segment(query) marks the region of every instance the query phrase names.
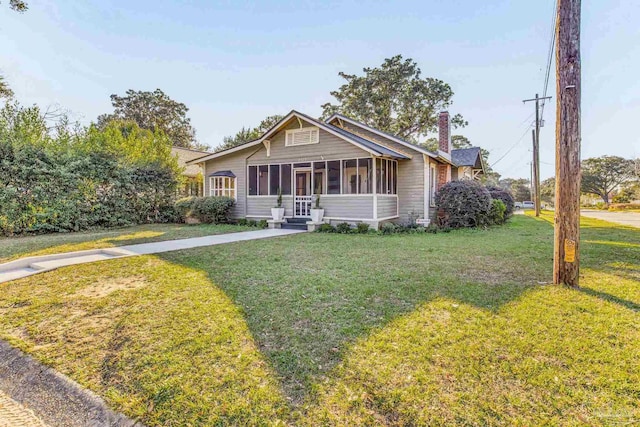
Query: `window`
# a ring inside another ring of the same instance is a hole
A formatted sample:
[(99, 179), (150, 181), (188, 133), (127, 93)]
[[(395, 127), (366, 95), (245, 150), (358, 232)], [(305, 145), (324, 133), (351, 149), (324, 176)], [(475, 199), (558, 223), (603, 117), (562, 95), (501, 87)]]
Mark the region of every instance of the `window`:
[(342, 194), (358, 194), (358, 183), (357, 164), (357, 160), (345, 160), (342, 162), (343, 166), (343, 181)]
[(281, 187), (283, 195), (291, 195), (291, 164), (281, 164)]
[(372, 193), (372, 178), (371, 180), (372, 172), (372, 159), (358, 159), (358, 166), (359, 194), (368, 194)]
[(341, 174), (340, 161), (327, 161), (327, 194), (341, 194)]
[(258, 168), (258, 195), (268, 195), (269, 186), (268, 183), (268, 165), (259, 165)]
[(270, 175), (270, 195), (277, 195), (280, 187), (280, 165), (269, 165)]
[(294, 146), (301, 145), (314, 144), (319, 142), (319, 129), (315, 127), (309, 127), (305, 128), (286, 130), (285, 146)]
[(258, 180), (257, 176), (258, 168), (257, 166), (249, 166), (248, 171), (249, 176), (248, 177), (249, 186), (248, 193), (250, 195), (257, 195), (258, 193)]
[(230, 197), (236, 200), (236, 178), (232, 177), (217, 176), (210, 178), (210, 196), (223, 196)]
[(313, 183), (313, 194), (325, 194), (325, 178), (326, 162), (314, 162), (313, 165), (314, 176)]

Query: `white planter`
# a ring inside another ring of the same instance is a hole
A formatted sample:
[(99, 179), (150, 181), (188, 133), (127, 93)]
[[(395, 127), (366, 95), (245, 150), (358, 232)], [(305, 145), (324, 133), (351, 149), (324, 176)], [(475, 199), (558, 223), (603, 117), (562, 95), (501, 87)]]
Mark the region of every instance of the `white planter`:
[(284, 217), (285, 209), (286, 208), (281, 207), (279, 208), (271, 208), (271, 212), (273, 220), (276, 221), (282, 221)]
[(324, 214), (324, 209), (319, 209), (313, 208), (310, 210), (311, 214), (311, 221), (315, 223), (317, 223), (322, 222), (322, 221)]

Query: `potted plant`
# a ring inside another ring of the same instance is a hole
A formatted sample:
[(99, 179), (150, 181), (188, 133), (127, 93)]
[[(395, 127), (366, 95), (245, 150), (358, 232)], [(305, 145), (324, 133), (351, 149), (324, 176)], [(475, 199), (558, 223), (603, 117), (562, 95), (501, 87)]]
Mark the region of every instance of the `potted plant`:
[(271, 212), (273, 220), (276, 221), (283, 221), (285, 210), (283, 206), (282, 208), (282, 196), (280, 188), (278, 188), (277, 206), (272, 208), (271, 207)]
[(322, 221), (324, 214), (324, 209), (320, 207), (320, 194), (316, 194), (315, 207), (310, 210), (311, 212), (311, 218), (312, 222), (317, 223), (323, 222)]

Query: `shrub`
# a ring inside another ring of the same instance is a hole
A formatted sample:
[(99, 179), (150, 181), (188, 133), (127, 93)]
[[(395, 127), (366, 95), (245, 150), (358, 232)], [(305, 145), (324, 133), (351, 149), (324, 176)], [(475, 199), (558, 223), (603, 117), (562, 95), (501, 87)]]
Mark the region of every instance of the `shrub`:
[(492, 199), (496, 200), (500, 200), (504, 203), (505, 207), (505, 211), (504, 218), (505, 220), (513, 214), (515, 206), (515, 202), (510, 192), (501, 188), (497, 187), (490, 187), (492, 186), (486, 188), (489, 192)]
[(493, 199), (490, 213), (489, 218), (492, 224), (500, 225), (504, 223), (506, 218), (506, 208), (505, 204), (502, 200), (498, 199)]
[(230, 197), (214, 196), (208, 197), (198, 197), (193, 200), (191, 209), (191, 213), (203, 223), (228, 223), (230, 212), (236, 201)]
[(480, 184), (474, 181), (468, 181), (453, 181), (446, 184), (437, 192), (435, 199), (436, 205), (444, 214), (442, 225), (454, 228), (469, 227), (474, 227), (487, 225), (491, 222), (489, 217), (492, 205), (492, 200), (489, 191)]
[(601, 210), (606, 210), (608, 209), (608, 205), (606, 203), (602, 202), (598, 202), (597, 204), (596, 202), (595, 208)]
[(252, 227), (256, 227), (257, 225), (257, 221), (253, 220), (249, 219), (251, 220), (247, 220), (247, 226)]
[(257, 224), (256, 224), (258, 228), (264, 229), (268, 227), (268, 223), (267, 220), (263, 219), (259, 221), (258, 220)]
[(357, 232), (361, 234), (365, 234), (369, 232), (370, 225), (366, 223), (358, 223), (357, 226)]
[(317, 230), (319, 232), (330, 233), (334, 233), (336, 232), (336, 228), (330, 224), (326, 223), (324, 223), (320, 225)]
[(339, 224), (336, 226), (336, 232), (340, 233), (345, 234), (351, 233), (351, 227), (348, 223), (344, 222)]
[(182, 223), (188, 216), (193, 216), (192, 211), (194, 203), (196, 197), (188, 197), (177, 200), (174, 205), (174, 208), (179, 219)]
[(246, 218), (242, 218), (237, 221), (237, 225), (244, 226), (246, 226), (248, 221), (247, 220)]
[(640, 204), (634, 203), (615, 203), (617, 204), (611, 204), (608, 209), (614, 211), (619, 210), (640, 210)]
[(387, 235), (396, 233), (397, 229), (397, 227), (394, 223), (390, 222), (386, 222), (385, 224), (384, 222), (380, 228), (380, 233), (384, 235)]

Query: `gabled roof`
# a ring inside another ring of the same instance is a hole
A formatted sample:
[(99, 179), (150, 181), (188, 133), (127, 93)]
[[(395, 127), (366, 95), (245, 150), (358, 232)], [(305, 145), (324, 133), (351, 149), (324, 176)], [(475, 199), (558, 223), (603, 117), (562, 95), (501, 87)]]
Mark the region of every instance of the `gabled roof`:
[(430, 157), (437, 159), (441, 157), (436, 153), (432, 152), (424, 148), (395, 136), (370, 126), (341, 114), (335, 113), (325, 121), (329, 123), (339, 119), (347, 122), (351, 124), (362, 128), (380, 136), (387, 138), (404, 146), (420, 153), (425, 154)]
[(224, 156), (248, 148), (259, 145), (279, 131), (282, 126), (290, 120), (295, 117), (310, 123), (364, 150), (375, 156), (384, 157), (390, 157), (402, 159), (406, 159), (410, 158), (403, 154), (353, 134), (345, 130), (324, 122), (317, 120), (302, 113), (293, 110), (273, 126), (259, 138), (229, 149), (210, 154), (190, 161), (190, 164), (198, 163)]
[(384, 155), (391, 157), (402, 159), (409, 159), (410, 157), (404, 154), (400, 153), (382, 145), (376, 143), (354, 134), (346, 130), (330, 124), (326, 125), (342, 135), (357, 141), (361, 144), (374, 150), (379, 152)]
[(475, 167), (478, 162), (478, 157), (481, 157), (481, 152), (479, 147), (470, 147), (472, 148), (460, 149), (456, 149), (452, 150), (451, 157), (453, 162), (457, 167), (464, 166), (470, 166)]
[(180, 166), (185, 168), (183, 175), (190, 177), (195, 177), (201, 172), (198, 166), (189, 162), (196, 159), (212, 153), (206, 151), (196, 150), (186, 148), (182, 147), (174, 146), (171, 148), (171, 152), (173, 155), (177, 155), (179, 167)]

